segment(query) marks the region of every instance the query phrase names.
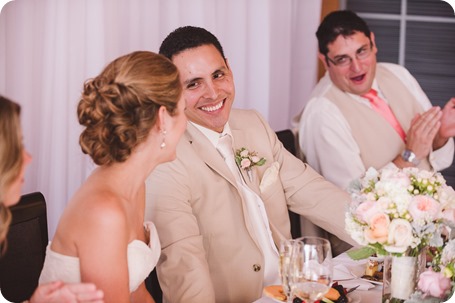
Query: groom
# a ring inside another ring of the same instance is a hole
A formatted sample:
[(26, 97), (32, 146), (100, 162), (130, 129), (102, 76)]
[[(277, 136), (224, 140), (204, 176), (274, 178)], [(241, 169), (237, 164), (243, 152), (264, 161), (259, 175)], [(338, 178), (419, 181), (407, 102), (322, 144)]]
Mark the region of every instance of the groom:
[[(214, 35), (202, 28), (188, 26), (176, 29), (166, 37), (160, 48), (160, 53), (171, 59), (179, 69), (186, 105), (186, 114), (189, 120), (186, 132), (177, 147), (177, 160), (159, 166), (151, 175), (147, 184), (147, 209), (146, 220), (151, 219), (156, 225), (161, 239), (162, 255), (157, 267), (158, 276), (165, 300), (169, 302), (252, 302), (261, 297), (264, 285), (279, 284), (277, 247), (281, 239), (291, 238), (288, 209), (300, 214), (349, 243), (354, 243), (344, 229), (344, 218), (347, 204), (350, 199), (347, 193), (328, 182), (311, 168), (286, 151), (269, 125), (256, 111), (231, 109), (235, 94), (233, 75), (220, 43)], [(265, 160), (265, 164), (251, 162), (246, 169), (235, 166), (232, 152), (245, 148)]]

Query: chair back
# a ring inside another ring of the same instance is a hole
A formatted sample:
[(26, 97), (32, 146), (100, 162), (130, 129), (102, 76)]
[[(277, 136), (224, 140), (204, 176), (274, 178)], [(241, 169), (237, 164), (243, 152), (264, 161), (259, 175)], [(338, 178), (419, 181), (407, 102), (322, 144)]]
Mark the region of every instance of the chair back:
[[(286, 149), (295, 156), (297, 156), (296, 139), (295, 134), (289, 129), (278, 131), (277, 130), (276, 134), (278, 138)], [(301, 237), (301, 230), (300, 215), (288, 210), (291, 226), (291, 234), (293, 239)]]
[(22, 302), (29, 299), (38, 285), (38, 281), (44, 262), (46, 247), (48, 243), (48, 230), (47, 223), (46, 204), (44, 196), (39, 192), (34, 192), (29, 194), (23, 195), (18, 203), (10, 208), (12, 213), (12, 222), (7, 237), (7, 245), (5, 254), (0, 259), (0, 286), (3, 297), (10, 302)]

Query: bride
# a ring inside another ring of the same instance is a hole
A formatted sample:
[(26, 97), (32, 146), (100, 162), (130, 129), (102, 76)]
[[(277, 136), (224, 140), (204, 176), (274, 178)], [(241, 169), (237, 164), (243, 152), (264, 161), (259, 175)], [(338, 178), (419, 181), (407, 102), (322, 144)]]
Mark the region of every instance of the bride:
[(47, 248), (45, 263), (40, 278), (40, 283), (56, 280), (68, 282), (91, 282), (104, 291), (104, 302), (154, 302), (145, 286), (144, 280), (154, 268), (160, 253), (159, 241), (154, 225), (150, 222), (144, 224), (145, 180), (158, 164), (173, 160), (176, 156), (176, 146), (186, 127), (186, 119), (178, 71), (170, 61), (160, 55), (145, 51), (138, 51), (121, 57), (110, 63), (97, 77), (86, 82), (77, 110), (79, 123), (85, 127), (80, 137), (80, 144), (83, 152), (89, 155), (98, 166), (82, 185), (69, 202), (61, 217), (54, 237)]

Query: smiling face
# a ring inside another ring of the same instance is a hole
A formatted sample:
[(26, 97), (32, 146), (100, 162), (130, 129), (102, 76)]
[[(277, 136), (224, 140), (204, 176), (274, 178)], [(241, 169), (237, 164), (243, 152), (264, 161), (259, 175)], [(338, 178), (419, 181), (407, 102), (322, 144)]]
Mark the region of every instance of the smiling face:
[(172, 60), (179, 70), (183, 88), (183, 93), (186, 103), (186, 108), (185, 112), (188, 119), (197, 124), (217, 132), (221, 133), (228, 120), (235, 94), (235, 90), (232, 73), (227, 63), (217, 49), (212, 45), (203, 45), (198, 47), (188, 49), (172, 57)]
[[(328, 45), (328, 51), (327, 55), (330, 59), (335, 60), (340, 57), (345, 56), (349, 56), (352, 60), (351, 64), (344, 66), (337, 66), (330, 62), (327, 63), (325, 56), (320, 53), (319, 56), (329, 74), (332, 81), (335, 85), (343, 91), (354, 94), (361, 95), (367, 93), (371, 87), (375, 76), (376, 66), (376, 59), (377, 49), (374, 40), (374, 34), (371, 32), (371, 42), (365, 34), (356, 31), (353, 35), (345, 37), (341, 35), (332, 43)], [(372, 48), (371, 53), (367, 58), (360, 60), (355, 56), (363, 49), (370, 46), (372, 42)]]

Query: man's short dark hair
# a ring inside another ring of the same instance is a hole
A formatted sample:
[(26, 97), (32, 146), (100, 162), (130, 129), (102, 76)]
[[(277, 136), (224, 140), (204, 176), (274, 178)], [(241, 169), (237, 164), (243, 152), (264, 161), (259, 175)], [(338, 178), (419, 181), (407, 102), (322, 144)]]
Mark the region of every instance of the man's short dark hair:
[(216, 37), (210, 32), (203, 28), (191, 26), (184, 26), (176, 29), (167, 36), (163, 41), (160, 47), (159, 52), (161, 54), (172, 60), (172, 57), (188, 49), (195, 48), (204, 45), (214, 45), (218, 50), (225, 60), (223, 49), (220, 43)]
[(365, 21), (352, 11), (346, 10), (340, 10), (332, 12), (325, 17), (318, 28), (316, 35), (318, 40), (319, 52), (324, 55), (327, 55), (328, 51), (328, 45), (336, 40), (339, 35), (346, 37), (353, 35), (355, 32), (359, 32), (364, 33), (371, 41), (371, 33), (369, 28)]

